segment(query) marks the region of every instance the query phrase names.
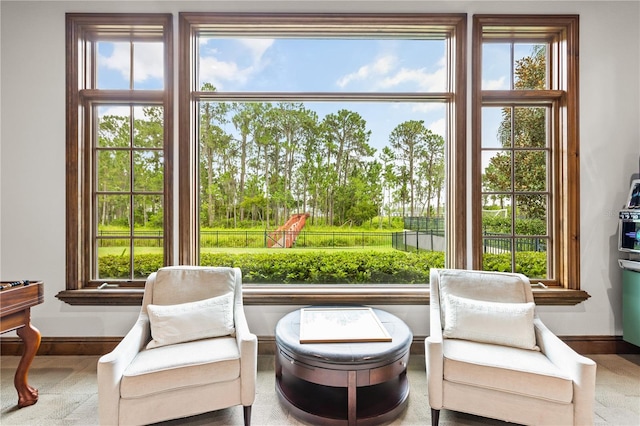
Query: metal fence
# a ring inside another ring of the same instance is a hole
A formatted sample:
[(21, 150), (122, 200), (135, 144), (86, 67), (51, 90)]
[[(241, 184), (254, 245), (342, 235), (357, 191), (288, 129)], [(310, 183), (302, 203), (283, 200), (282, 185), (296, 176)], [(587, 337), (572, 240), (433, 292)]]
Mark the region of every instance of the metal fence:
[(444, 232), (437, 231), (410, 231), (394, 232), (392, 238), (392, 247), (395, 249), (405, 251), (444, 251), (446, 247), (446, 242), (444, 238)]
[(483, 252), (485, 253), (498, 254), (506, 252), (511, 252), (515, 241), (515, 247), (516, 251), (526, 251), (545, 252), (547, 249), (547, 239), (538, 237), (524, 238), (511, 238), (507, 237), (503, 234), (487, 233), (483, 233)]
[(422, 231), (429, 232), (436, 235), (444, 236), (445, 230), (445, 221), (444, 217), (433, 217), (429, 218), (425, 217), (405, 217), (403, 221), (404, 223), (404, 227), (406, 230), (417, 231)]
[[(392, 247), (398, 250), (409, 251), (444, 251), (446, 247), (446, 241), (444, 237), (444, 233), (437, 231), (404, 231), (393, 233), (392, 239)], [(503, 234), (497, 234), (485, 233), (483, 236), (483, 249), (484, 253), (498, 254), (502, 253), (511, 252), (515, 240), (516, 251), (522, 252), (527, 251), (545, 252), (547, 249), (547, 239), (538, 237), (524, 238), (510, 238)]]
[[(405, 224), (409, 221), (412, 226), (434, 225), (434, 229), (396, 232), (320, 232), (300, 231), (292, 247), (305, 248), (387, 247), (405, 251), (445, 251), (444, 222), (441, 218), (430, 219), (429, 222), (415, 220), (427, 218), (405, 218)], [(215, 230), (217, 231), (200, 231), (200, 248), (267, 248), (269, 239), (291, 238), (294, 231), (280, 231), (276, 234), (266, 231)], [(538, 237), (509, 239), (505, 234), (483, 233), (483, 252), (496, 254), (510, 252), (515, 241), (516, 251), (532, 251), (543, 252), (547, 250), (547, 239)], [(97, 236), (99, 247), (127, 247), (130, 243), (130, 236), (120, 231), (100, 230)], [(158, 230), (134, 231), (134, 245), (138, 247), (161, 247), (163, 243), (163, 230)]]
[[(300, 231), (292, 247), (305, 248), (331, 248), (354, 247), (391, 246), (392, 233), (388, 232), (320, 232)], [(275, 233), (271, 231), (200, 231), (200, 248), (207, 248), (225, 247), (234, 248), (267, 248), (271, 240), (284, 240), (293, 236), (294, 231), (279, 231)]]
[(132, 237), (133, 237), (134, 245), (136, 247), (162, 247), (163, 245), (164, 234), (163, 230), (135, 230), (134, 228), (133, 236), (129, 235), (126, 231), (115, 230), (98, 230), (97, 238), (98, 247), (129, 247)]

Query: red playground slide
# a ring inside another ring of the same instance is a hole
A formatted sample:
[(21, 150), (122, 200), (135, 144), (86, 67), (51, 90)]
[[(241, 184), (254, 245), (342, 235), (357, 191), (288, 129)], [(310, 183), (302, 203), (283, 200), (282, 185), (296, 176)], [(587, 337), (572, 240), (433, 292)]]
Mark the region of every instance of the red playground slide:
[(293, 214), (284, 225), (280, 226), (277, 230), (269, 234), (269, 237), (267, 243), (269, 248), (288, 248), (292, 247), (296, 240), (301, 229), (305, 226), (306, 220), (309, 215), (308, 213), (302, 213), (300, 214)]

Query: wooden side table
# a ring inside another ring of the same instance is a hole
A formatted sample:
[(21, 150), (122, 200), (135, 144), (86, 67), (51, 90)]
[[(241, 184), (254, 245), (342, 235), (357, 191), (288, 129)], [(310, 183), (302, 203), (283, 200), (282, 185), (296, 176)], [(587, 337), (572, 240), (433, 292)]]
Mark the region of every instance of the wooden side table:
[(276, 352), (275, 360), (276, 390), (280, 401), (291, 413), (312, 424), (349, 426), (356, 425), (377, 425), (391, 421), (403, 411), (408, 401), (409, 385), (406, 375), (410, 345), (414, 337), (407, 325), (394, 315), (379, 309), (373, 310), (392, 338), (392, 342), (322, 343), (300, 343), (300, 310), (292, 312), (282, 318), (276, 326)]
[[(35, 404), (38, 399), (38, 390), (28, 385), (28, 371), (40, 345), (41, 337), (40, 332), (30, 323), (30, 307), (44, 302), (44, 295), (43, 282), (38, 281), (6, 289), (0, 291), (0, 333), (16, 330), (24, 345), (23, 353), (15, 373), (14, 382), (18, 395), (18, 407), (21, 408)], [(8, 282), (1, 282), (0, 284), (8, 284)]]

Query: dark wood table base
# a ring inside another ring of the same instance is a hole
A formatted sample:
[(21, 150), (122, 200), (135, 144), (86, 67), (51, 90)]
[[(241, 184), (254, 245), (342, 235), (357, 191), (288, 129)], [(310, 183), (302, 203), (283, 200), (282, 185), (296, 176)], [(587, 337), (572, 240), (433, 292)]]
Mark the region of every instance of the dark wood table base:
[(408, 402), (409, 385), (406, 372), (412, 335), (406, 324), (391, 314), (375, 309), (376, 313), (393, 338), (391, 342), (320, 344), (299, 344), (299, 312), (290, 313), (281, 319), (276, 327), (275, 387), (281, 404), (296, 417), (314, 425), (359, 426), (380, 425), (392, 421), (405, 409)]
[(349, 423), (348, 388), (334, 387), (315, 384), (284, 373), (276, 383), (276, 389), (281, 403), (292, 413), (297, 417), (312, 424), (325, 425), (377, 425), (389, 422), (394, 419), (406, 408), (409, 392), (409, 385), (405, 373), (394, 380), (376, 385), (360, 387), (356, 390), (355, 418)]

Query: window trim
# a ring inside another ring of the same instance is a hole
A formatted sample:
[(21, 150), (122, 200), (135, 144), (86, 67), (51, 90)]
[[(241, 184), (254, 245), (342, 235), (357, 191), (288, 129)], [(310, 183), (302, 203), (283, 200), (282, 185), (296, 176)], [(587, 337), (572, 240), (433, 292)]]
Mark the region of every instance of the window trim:
[[(584, 301), (590, 296), (580, 289), (579, 204), (579, 163), (578, 68), (579, 48), (578, 33), (579, 15), (473, 15), (472, 73), (472, 204), (476, 210), (482, 206), (481, 194), (481, 110), (484, 105), (500, 102), (522, 102), (524, 98), (529, 103), (549, 101), (559, 104), (554, 117), (558, 123), (554, 130), (558, 140), (554, 148), (560, 151), (561, 155), (556, 164), (552, 164), (555, 183), (553, 188), (555, 216), (552, 224), (556, 249), (554, 257), (555, 282), (540, 280), (553, 291), (546, 296), (566, 289), (566, 298), (577, 297)], [(498, 39), (508, 41), (540, 40), (544, 37), (551, 43), (550, 55), (555, 65), (551, 70), (550, 90), (519, 90), (517, 94), (512, 91), (482, 90), (482, 44), (487, 39)], [(482, 269), (482, 219), (480, 214), (472, 214), (472, 230), (473, 268)], [(544, 297), (549, 303), (554, 297)]]

